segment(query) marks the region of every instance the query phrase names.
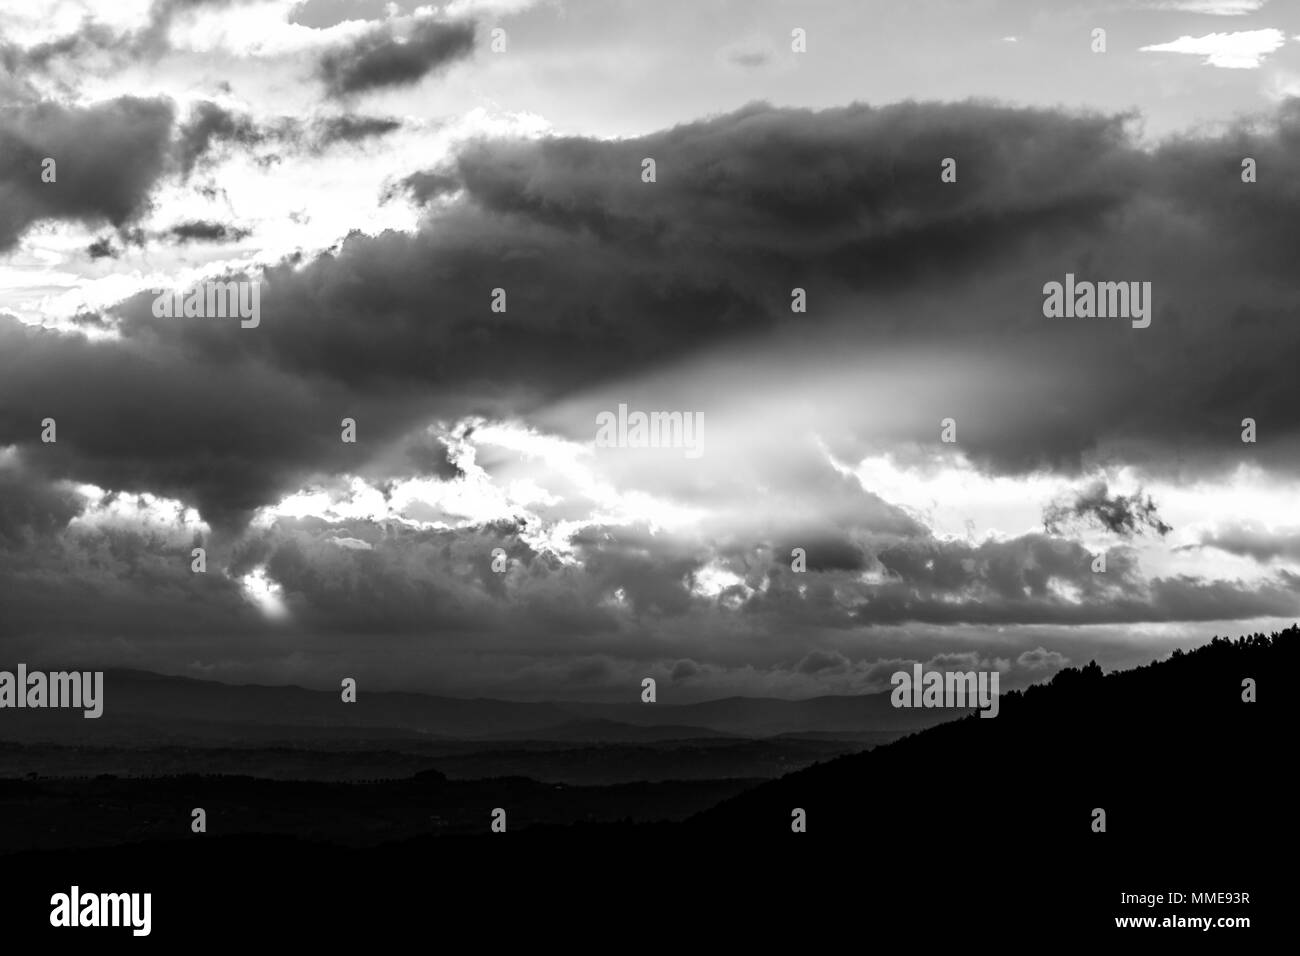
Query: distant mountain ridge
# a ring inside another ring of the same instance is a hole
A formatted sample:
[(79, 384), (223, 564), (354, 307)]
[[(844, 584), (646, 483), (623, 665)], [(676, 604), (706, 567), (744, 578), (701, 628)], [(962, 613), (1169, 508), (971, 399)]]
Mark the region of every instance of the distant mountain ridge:
[(342, 703), (339, 691), (320, 691), (294, 686), (239, 685), (132, 670), (107, 670), (104, 679), (104, 715), (93, 721), (84, 719), (79, 711), (16, 709), (0, 710), (0, 740), (65, 742), (75, 739), (143, 746), (189, 739), (260, 741), (345, 735), (378, 738), (410, 736), (463, 739), (621, 740), (683, 739), (693, 736), (769, 737), (785, 734), (905, 734), (961, 716), (961, 711), (894, 709), (887, 693), (857, 696), (828, 696), (796, 701), (738, 697), (689, 704), (517, 702), (481, 698), (467, 699), (360, 689), (355, 703)]

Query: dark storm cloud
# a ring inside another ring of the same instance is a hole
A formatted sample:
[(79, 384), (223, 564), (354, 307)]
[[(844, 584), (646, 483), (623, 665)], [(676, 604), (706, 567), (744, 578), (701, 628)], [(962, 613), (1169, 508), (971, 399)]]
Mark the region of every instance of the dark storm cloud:
[[(0, 253), (12, 247), (28, 226), (45, 218), (122, 226), (146, 210), (149, 194), (168, 166), (173, 109), (170, 101), (125, 97), (81, 109), (47, 103), (0, 111)], [(42, 163), (46, 157), (56, 160), (57, 182), (42, 182)]]
[(685, 612), (693, 602), (686, 578), (700, 569), (705, 558), (683, 547), (656, 543), (650, 535), (639, 529), (626, 529), (613, 533), (600, 529), (589, 529), (574, 538), (582, 557), (584, 572), (591, 580), (598, 593), (611, 594), (621, 590), (634, 615), (673, 615)]
[(1027, 535), (1004, 542), (988, 541), (974, 547), (961, 542), (916, 541), (883, 550), (878, 558), (892, 579), (863, 592), (850, 614), (856, 624), (895, 624), (911, 621), (939, 624), (1055, 624), (1068, 625), (1170, 621), (1188, 621), (1293, 615), (1300, 611), (1300, 577), (1284, 571), (1254, 585), (1236, 581), (1208, 580), (1186, 576), (1146, 579), (1138, 569), (1134, 554), (1119, 548), (1107, 551), (1107, 571), (1092, 572), (1093, 554), (1076, 543), (1039, 535)]
[(1233, 554), (1250, 557), (1257, 561), (1264, 563), (1278, 559), (1300, 560), (1300, 529), (1273, 530), (1250, 526), (1236, 525), (1203, 534), (1199, 546), (1213, 548)]
[(797, 666), (798, 672), (806, 674), (817, 674), (828, 670), (836, 672), (842, 671), (848, 667), (850, 663), (843, 654), (832, 651), (817, 650), (811, 652), (802, 659)]
[[(79, 335), (33, 328), (0, 316), (0, 444), (14, 443), (36, 449), (31, 464), (52, 477), (74, 476), (107, 488), (167, 494), (202, 508), (204, 519), (220, 524), (239, 523), (256, 507), (274, 499), (318, 470), (331, 474), (356, 465), (355, 447), (340, 442), (340, 419), (355, 417), (362, 440), (382, 444), (425, 422), (428, 408), (395, 401), (393, 396), (359, 396), (326, 381), (307, 382), (254, 362), (189, 351), (146, 338), (118, 344), (94, 344)], [(59, 428), (57, 445), (39, 442), (39, 421), (53, 416)], [(249, 335), (257, 330), (240, 329), (238, 320), (211, 320), (231, 333)], [(148, 309), (153, 296), (139, 296), (140, 308)]]
[(336, 144), (354, 144), (384, 136), (401, 128), (403, 122), (394, 118), (347, 114), (320, 117), (310, 120), (284, 116), (259, 123), (251, 115), (229, 109), (211, 101), (202, 101), (194, 106), (178, 133), (178, 153), (182, 171), (187, 176), (220, 145), (228, 144), (245, 153), (254, 154), (259, 147), (270, 146), (320, 154)]
[(243, 544), (233, 567), (243, 574), (264, 562), (270, 575), (285, 589), (288, 604), (301, 628), (315, 631), (389, 633), (415, 633), (424, 628), (445, 628), (476, 632), (523, 626), (524, 608), (506, 598), (504, 576), (491, 571), (491, 550), (501, 546), (515, 563), (525, 565), (524, 576), (534, 561), (546, 562), (518, 540), (515, 529), (506, 524), (454, 531), (422, 531), (394, 529), (368, 550), (340, 547), (329, 537), (313, 532), (308, 522), (295, 531), (292, 521), (283, 523), (281, 533)]
[[(1297, 212), (1291, 185), (1232, 186), (1255, 214), (1245, 218), (1219, 201), (1227, 192), (1185, 172), (1238, 149), (1238, 138), (1186, 141), (1148, 155), (1123, 138), (1123, 120), (967, 104), (807, 111), (757, 107), (633, 140), (477, 141), (439, 174), (465, 191), (412, 234), (353, 235), (333, 253), (266, 271), (260, 325), (153, 318), (147, 293), (115, 308), (122, 338), (102, 342), (0, 322), (0, 444), (15, 444), (43, 475), (175, 496), (232, 529), (254, 509), (315, 478), (357, 472), (377, 447), (399, 446), (430, 421), (476, 412), (513, 413), (719, 345), (736, 345), (793, 322), (807, 336), (833, 323), (835, 309), (790, 315), (789, 286), (803, 284), (847, 308), (854, 324), (844, 342), (937, 346), (929, 377), (899, 391), (882, 429), (945, 382), (944, 348), (1005, 351), (1024, 361), (1025, 379), (1002, 380), (1006, 403), (981, 421), (978, 404), (963, 405), (961, 446), (992, 469), (1024, 466), (1016, 456), (1046, 429), (1063, 459), (1107, 437), (1134, 442), (1139, 453), (1174, 442), (1241, 455), (1235, 430), (1213, 431), (1251, 409), (1275, 445), (1297, 432), (1294, 376), (1278, 364), (1296, 342), (1293, 272), (1252, 251), (1290, 234), (1278, 220)], [(742, 601), (743, 612), (797, 627), (847, 628), (908, 622), (1063, 623), (1190, 620), (1294, 611), (1295, 583), (1282, 575), (1258, 586), (1179, 579), (1144, 581), (1121, 552), (1111, 552), (1107, 574), (1093, 574), (1084, 548), (1041, 535), (981, 546), (937, 544), (897, 509), (831, 487), (822, 459), (802, 493), (863, 510), (910, 542), (872, 546), (810, 520), (806, 546), (783, 529), (769, 539), (809, 547), (810, 576), (774, 573), (767, 591)], [(719, 606), (692, 593), (690, 579), (716, 555), (591, 534), (576, 540), (585, 569), (579, 591), (554, 600), (564, 575), (537, 560), (524, 561), (539, 620), (586, 629), (614, 614), (604, 604), (620, 588), (629, 614), (645, 623)], [(1071, 264), (1124, 278), (1174, 276), (1150, 330), (1054, 323), (1041, 317), (1041, 285)], [(275, 552), (276, 569), (342, 619), (359, 622), (313, 581), (318, 557), (347, 580), (340, 593), (382, 595), (388, 627), (407, 626), (431, 610), (411, 588), (374, 581), (408, 566), (401, 559), (329, 544)], [(258, 135), (224, 112), (199, 111), (186, 156)], [(1123, 530), (1160, 521), (1139, 502), (1103, 493), (1081, 510)], [(1294, 135), (1295, 109), (1285, 109), (1277, 131), (1248, 134), (1248, 148), (1275, 158)], [(484, 568), (486, 537), (473, 545), (480, 590), (504, 586)], [(961, 153), (959, 184), (938, 183), (940, 157)], [(357, 418), (363, 450), (339, 442), (341, 417)], [(37, 422), (58, 417), (59, 444), (41, 446)], [(641, 157), (658, 157), (658, 183), (640, 182)], [(509, 290), (508, 312), (490, 312), (491, 289)], [(863, 583), (853, 549), (885, 580)], [(1207, 227), (1187, 234), (1174, 226), (1192, 214)], [(455, 587), (440, 607), (458, 608)]]
[[(858, 250), (869, 286), (874, 261), (862, 243), (946, 247), (959, 267), (964, 258), (945, 236), (957, 221), (981, 223), (983, 239), (966, 252), (989, 265), (1012, 248), (997, 235), (1101, 228), (1105, 212), (1122, 204), (1144, 158), (1121, 141), (1118, 121), (966, 105), (935, 107), (907, 105), (883, 110), (855, 107), (818, 113), (759, 107), (632, 141), (481, 142), (465, 150), (454, 168), (467, 196), (416, 235), (355, 236), (336, 254), (268, 271), (262, 301), (266, 317), (258, 330), (233, 330), (219, 323), (153, 319), (144, 295), (120, 306), (124, 343), (49, 342), (35, 361), (53, 382), (86, 364), (104, 394), (87, 403), (86, 415), (114, 414), (115, 394), (136, 395), (140, 416), (159, 423), (148, 450), (115, 452), (111, 468), (100, 453), (83, 455), (87, 430), (72, 430), (60, 444), (60, 461), (89, 480), (160, 484), (184, 498), (231, 514), (262, 503), (304, 472), (336, 465), (336, 420), (382, 393), (408, 412), (364, 428), (389, 437), (434, 409), (451, 416), (477, 408), (506, 410), (775, 325), (785, 296), (766, 276), (786, 270), (848, 283), (834, 264)], [(198, 403), (189, 362), (213, 369), (233, 394), (264, 393), (257, 429), (239, 427), (234, 402), (207, 400), (201, 419), (235, 445), (218, 482), (199, 456), (186, 466), (182, 423), (163, 420)], [(220, 139), (247, 144), (263, 135), (236, 115), (205, 103), (182, 132), (182, 157), (195, 158)], [(999, 156), (976, 165), (955, 201), (936, 184), (937, 162), (921, 182), (921, 160), (952, 136), (975, 156)], [(313, 437), (292, 436), (307, 381), (336, 391), (336, 416)], [(660, 183), (639, 182), (639, 156), (660, 155)], [(489, 313), (489, 290), (500, 285), (511, 292), (508, 313)], [(111, 377), (136, 366), (130, 387), (117, 389)], [(1015, 419), (1002, 423), (997, 441), (1015, 441)], [(1, 438), (32, 441), (29, 424)], [(157, 355), (180, 359), (160, 374)], [(1091, 430), (1082, 426), (1068, 435), (1086, 443)], [(998, 326), (980, 325), (982, 335), (997, 338)], [(172, 402), (173, 389), (192, 398)]]
[(37, 480), (14, 469), (0, 468), (0, 545), (7, 549), (29, 544), (35, 539), (48, 537), (58, 532), (81, 511), (81, 503), (73, 493), (61, 487)]
[(395, 119), (380, 117), (341, 115), (320, 120), (316, 125), (318, 140), (322, 147), (338, 142), (357, 142), (367, 139), (380, 137), (401, 128), (403, 122)]
[[(781, 281), (815, 264), (814, 274), (856, 287), (897, 286), (931, 271), (949, 276), (1014, 252), (1008, 245), (1097, 227), (1136, 184), (1142, 161), (1123, 139), (1123, 117), (1078, 117), (1040, 110), (1017, 110), (979, 104), (906, 104), (877, 108), (861, 105), (821, 111), (778, 109), (756, 103), (730, 114), (633, 139), (609, 141), (567, 137), (512, 143), (486, 140), (461, 152), (455, 170), (474, 201), (483, 208), (647, 251), (681, 245), (713, 266), (725, 246), (751, 280), (772, 266), (781, 270)], [(960, 191), (939, 188), (939, 159), (956, 154), (972, 157), (968, 177)], [(648, 187), (639, 178), (643, 157), (657, 158), (657, 183)]]
[(698, 674), (700, 669), (698, 665), (693, 661), (689, 659), (683, 659), (676, 662), (673, 666), (671, 673), (671, 679), (674, 681), (685, 681)]
[(209, 221), (194, 220), (176, 224), (170, 228), (168, 235), (184, 243), (192, 241), (205, 242), (214, 242), (237, 241), (251, 235), (250, 230)]
[[(150, 530), (119, 523), (91, 526), (68, 523), (85, 509), (86, 501), (61, 484), (48, 482), (39, 471), (9, 466), (0, 472), (0, 607), (5, 652), (70, 660), (113, 661), (130, 666), (185, 666), (175, 652), (186, 646), (188, 654), (207, 642), (227, 642), (259, 659), (255, 644), (266, 636), (271, 625), (240, 593), (238, 583), (219, 572), (219, 561), (208, 575), (190, 572), (190, 540), (186, 535), (163, 537)], [(134, 496), (110, 496), (110, 500), (133, 500)]]
[[(333, 523), (314, 518), (285, 519), (236, 539), (219, 536), (198, 539), (165, 519), (148, 525), (105, 517), (69, 524), (84, 509), (85, 499), (22, 464), (0, 463), (0, 609), (7, 649), (38, 647), (45, 659), (74, 657), (171, 668), (186, 667), (196, 652), (211, 661), (234, 660), (257, 669), (278, 656), (300, 654), (310, 642), (313, 657), (347, 656), (378, 643), (400, 660), (438, 660), (462, 652), (534, 656), (545, 642), (582, 654), (583, 645), (620, 628), (618, 619), (596, 605), (597, 585), (580, 572), (568, 573), (524, 544), (509, 523), (454, 530), (423, 530), (363, 521)], [(240, 578), (263, 565), (282, 590), (288, 618), (267, 620), (241, 590)], [(192, 574), (190, 548), (200, 542), (208, 548), (208, 574)], [(495, 546), (511, 554), (511, 567), (507, 575), (493, 573), (488, 562)], [(147, 503), (136, 495), (112, 494), (99, 503), (106, 508)]]
[(414, 470), (409, 473), (400, 468), (389, 468), (389, 477), (406, 477), (411, 474), (427, 475), (444, 480), (450, 480), (463, 475), (460, 469), (449, 457), (447, 445), (437, 438), (426, 438), (413, 443), (406, 451), (406, 455)]
[(449, 170), (439, 171), (417, 172), (403, 179), (389, 195), (389, 199), (403, 189), (416, 203), (422, 204), (443, 195), (453, 193), (460, 188), (460, 182), (454, 172)]
[[(980, 421), (976, 404), (963, 422), (962, 448), (989, 467), (1019, 469), (1037, 463), (1024, 449), (1043, 448), (1056, 460), (1073, 460), (1106, 436), (1158, 444), (1184, 434), (1196, 447), (1223, 446), (1224, 405), (1248, 408), (1269, 422), (1269, 455), (1297, 428), (1290, 378), (1271, 373), (1241, 378), (1221, 364), (1225, 334), (1236, 340), (1272, 339), (1272, 347), (1240, 349), (1246, 363), (1268, 362), (1298, 326), (1285, 321), (1287, 305), (1261, 302), (1236, 327), (1214, 320), (1221, 293), (1204, 297), (1204, 314), (1189, 299), (1146, 331), (1043, 319), (1040, 287), (1059, 273), (1053, 261), (1030, 268), (1023, 241), (1056, 256), (1048, 240), (1101, 242), (1125, 205), (1148, 217), (1154, 193), (1174, 216), (1201, 195), (1174, 196), (1147, 156), (1122, 139), (1122, 121), (980, 106), (907, 105), (879, 110), (863, 107), (815, 112), (759, 107), (635, 140), (482, 141), (466, 148), (452, 166), (406, 179), (408, 189), (425, 199), (463, 186), (464, 194), (418, 233), (352, 237), (334, 255), (268, 273), (267, 299), (275, 298), (276, 320), (236, 342), (197, 325), (150, 328), (150, 334), (188, 338), (193, 349), (245, 350), (294, 372), (352, 382), (475, 382), (481, 401), (508, 387), (535, 398), (627, 374), (725, 341), (741, 342), (792, 321), (814, 333), (837, 309), (790, 317), (790, 285), (810, 286), (844, 306), (922, 275), (930, 296), (963, 296), (922, 309), (898, 294), (844, 335), (867, 336), (865, 344), (918, 345), (945, 336), (1022, 359), (1037, 388), (1057, 388), (1056, 400), (1026, 403), (1011, 385)], [(1141, 346), (1173, 333), (1202, 373), (1191, 389), (1177, 368)], [(975, 158), (959, 187), (939, 184), (934, 151), (957, 146)], [(998, 297), (1014, 287), (1025, 311), (987, 306), (958, 279), (968, 273)], [(491, 288), (507, 288), (510, 309), (484, 323)], [(659, 183), (640, 182), (640, 157), (660, 156)], [(1214, 246), (1214, 256), (1228, 256), (1240, 230)], [(1254, 217), (1255, 230), (1267, 232), (1278, 211)], [(1242, 289), (1242, 301), (1258, 300), (1262, 287)], [(1184, 148), (1204, 152), (1225, 147), (1197, 142)]]
[(920, 593), (961, 595), (1010, 602), (1053, 599), (1052, 582), (1071, 585), (1079, 590), (1081, 601), (1100, 603), (1115, 597), (1118, 592), (1138, 593), (1142, 583), (1130, 553), (1116, 548), (1108, 553), (1108, 570), (1105, 575), (1090, 571), (1094, 555), (1076, 542), (1033, 533), (1005, 541), (988, 541), (975, 545), (961, 541), (914, 539), (881, 550), (876, 558), (901, 595), (911, 589)]
[[(373, 237), (355, 235), (344, 242), (337, 254), (327, 254), (301, 267), (287, 264), (266, 271), (262, 303), (266, 319), (254, 335), (228, 336), (219, 324), (153, 319), (140, 299), (120, 307), (127, 336), (183, 343), (184, 351), (219, 356), (242, 354), (304, 378), (320, 376), (362, 390), (389, 388), (439, 392), (448, 415), (502, 408), (502, 402), (559, 394), (574, 385), (606, 380), (689, 350), (693, 344), (722, 338), (740, 317), (727, 291), (708, 283), (672, 279), (655, 263), (628, 263), (621, 275), (610, 272), (617, 255), (595, 253), (587, 242), (534, 230), (519, 231), (515, 224), (461, 209), (435, 227), (412, 236), (391, 232)], [(508, 313), (493, 315), (489, 306), (493, 287), (510, 289)]]
[[(1241, 179), (1243, 158), (1253, 158), (1259, 170), (1284, 170), (1300, 148), (1300, 98), (1290, 97), (1278, 106), (1274, 124), (1263, 129), (1245, 122), (1215, 140), (1182, 135), (1163, 144), (1153, 155), (1153, 177), (1160, 186), (1159, 195), (1166, 201), (1179, 204), (1197, 223), (1234, 234), (1234, 240), (1219, 250), (1225, 262), (1253, 267), (1271, 274), (1284, 275), (1293, 270), (1294, 259), (1285, 252), (1300, 240), (1300, 182), (1289, 176), (1272, 176), (1262, 189), (1244, 188)], [(1268, 318), (1246, 314), (1233, 319), (1238, 326)]]
[(210, 101), (201, 101), (194, 106), (189, 117), (179, 130), (178, 151), (182, 172), (188, 175), (199, 161), (218, 143), (232, 143), (246, 148), (261, 144), (268, 138), (267, 133), (259, 127), (250, 116), (237, 113)]
[(1144, 497), (1140, 491), (1128, 496), (1121, 494), (1110, 494), (1105, 481), (1097, 480), (1084, 489), (1075, 493), (1066, 500), (1052, 502), (1045, 508), (1043, 516), (1044, 530), (1050, 534), (1058, 534), (1062, 527), (1074, 520), (1093, 523), (1115, 534), (1128, 537), (1148, 531), (1163, 537), (1174, 529), (1159, 518), (1155, 504), (1149, 495)]
[(328, 52), (321, 57), (319, 71), (329, 95), (338, 98), (388, 87), (411, 85), (469, 55), (474, 47), (475, 23), (468, 21), (445, 21), (425, 19), (415, 23), (408, 37), (401, 39), (394, 36), (389, 25), (377, 27), (342, 47)]
[(778, 566), (770, 571), (765, 586), (748, 597), (738, 608), (746, 621), (774, 632), (806, 633), (810, 627), (844, 630), (916, 623), (935, 625), (1054, 625), (1067, 626), (1177, 621), (1207, 621), (1238, 617), (1287, 616), (1300, 613), (1300, 577), (1283, 571), (1255, 584), (1181, 577), (1147, 579), (1138, 566), (1135, 553), (1122, 547), (1106, 551), (1106, 572), (1092, 572), (1094, 554), (1075, 542), (1032, 533), (1004, 541), (989, 540), (977, 545), (923, 536), (877, 549), (870, 580), (849, 572), (793, 574)]
[(87, 249), (87, 255), (93, 260), (104, 258), (117, 258), (118, 252), (113, 248), (110, 237), (101, 237), (93, 242)]
[[(950, 343), (1037, 373), (1035, 387), (1052, 390), (1046, 402), (999, 395), (997, 408), (970, 401), (962, 447), (985, 468), (1013, 473), (1045, 466), (1072, 470), (1103, 442), (1128, 442), (1158, 461), (1180, 444), (1191, 468), (1207, 457), (1234, 465), (1245, 450), (1225, 440), (1247, 414), (1270, 423), (1270, 441), (1248, 453), (1274, 465), (1296, 459), (1300, 401), (1295, 378), (1276, 368), (1279, 343), (1300, 347), (1291, 288), (1296, 278), (1281, 251), (1295, 246), (1300, 190), (1288, 176), (1245, 186), (1238, 165), (1243, 152), (1283, 166), (1300, 139), (1300, 108), (1291, 100), (1278, 111), (1272, 128), (1173, 142), (1154, 152), (1141, 151), (1126, 134), (1129, 116), (1081, 116), (970, 103), (855, 107), (817, 112), (751, 106), (737, 113), (630, 140), (600, 141), (566, 137), (524, 142), (485, 141), (462, 151), (453, 167), (406, 180), (413, 195), (429, 199), (463, 187), (466, 202), (578, 246), (598, 246), (603, 259), (618, 254), (633, 269), (645, 261), (674, 262), (672, 282), (714, 289), (712, 302), (664, 303), (659, 316), (691, 308), (700, 316), (673, 339), (690, 347), (705, 345), (721, 324), (736, 339), (766, 330), (779, 315), (793, 286), (809, 287), (822, 305), (796, 320), (813, 329), (829, 316), (868, 313), (872, 318), (841, 334), (869, 348)], [(1071, 271), (1095, 279), (1150, 280), (1157, 312), (1151, 329), (1135, 330), (1113, 320), (1048, 320), (1042, 314), (1042, 285)], [(939, 160), (959, 158), (958, 182), (939, 182)], [(642, 158), (657, 159), (657, 183), (639, 181)], [(1002, 384), (985, 376), (976, 387), (996, 395)], [(1179, 362), (1168, 361), (1165, 343), (1177, 342)]]

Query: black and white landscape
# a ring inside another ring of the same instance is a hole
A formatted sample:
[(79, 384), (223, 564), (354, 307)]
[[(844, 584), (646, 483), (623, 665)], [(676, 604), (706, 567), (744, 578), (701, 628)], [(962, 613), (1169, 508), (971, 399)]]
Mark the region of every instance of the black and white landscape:
[(335, 940), (422, 925), (436, 899), (440, 939), (468, 925), (583, 951), (638, 933), (668, 945), (790, 932), (807, 949), (816, 923), (862, 909), (848, 941), (947, 930), (1002, 943), (1085, 936), (1248, 944), (1280, 931), (1278, 869), (1296, 848), (1287, 781), (1300, 589), (1300, 7), (1280, 0), (890, 0), (451, 0), (0, 0), (0, 870), (5, 935), (125, 941), (133, 929), (62, 922), (55, 893), (151, 893), (150, 937), (179, 944), (220, 936)]

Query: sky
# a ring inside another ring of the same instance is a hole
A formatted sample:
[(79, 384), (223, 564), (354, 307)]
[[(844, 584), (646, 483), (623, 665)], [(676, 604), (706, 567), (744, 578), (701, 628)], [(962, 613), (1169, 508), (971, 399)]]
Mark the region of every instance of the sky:
[[(1300, 618), (1300, 283), (1294, 269), (1300, 218), (1300, 7), (1277, 0), (1154, 0), (1150, 2), (611, 2), (458, 0), (445, 4), (239, 0), (0, 1), (0, 661), (133, 668), (231, 681), (334, 687), (347, 675), (375, 688), (520, 699), (638, 700), (643, 676), (656, 678), (662, 701), (876, 692), (910, 664), (1000, 670), (1004, 690), (1042, 680), (1066, 665), (1135, 666), (1221, 635), (1276, 629)], [(1150, 321), (1045, 315), (1045, 284), (1082, 281), (1150, 283)], [(155, 294), (217, 279), (257, 283), (260, 319), (158, 315)], [(598, 423), (620, 409), (675, 412), (700, 422), (698, 447), (608, 447)]]

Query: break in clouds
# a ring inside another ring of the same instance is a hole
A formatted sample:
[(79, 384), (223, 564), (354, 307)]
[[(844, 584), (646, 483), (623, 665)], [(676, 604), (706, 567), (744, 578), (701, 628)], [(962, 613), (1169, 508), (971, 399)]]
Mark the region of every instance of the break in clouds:
[[(1136, 111), (981, 98), (843, 95), (755, 98), (745, 95), (622, 135), (441, 98), (501, 71), (533, 69), (563, 97), (551, 5), (454, 4), (436, 11), (381, 7), (337, 19), (323, 4), (158, 3), (133, 22), (78, 20), (56, 37), (16, 19), (0, 46), (0, 254), (12, 276), (0, 288), (0, 618), (6, 659), (329, 685), (341, 671), (388, 686), (524, 697), (613, 697), (653, 675), (680, 697), (878, 691), (911, 662), (996, 668), (1010, 688), (1095, 657), (1108, 668), (1152, 659), (1173, 644), (1294, 618), (1300, 608), (1300, 393), (1292, 367), (1300, 345), (1294, 253), (1300, 234), (1300, 188), (1289, 171), (1300, 151), (1300, 100), (1285, 96), (1153, 138)], [(1066, 276), (1151, 284), (1151, 324), (1043, 315), (1044, 285)], [(621, 406), (702, 416), (701, 454), (598, 444), (595, 423)], [(203, 281), (260, 282), (260, 321), (156, 314), (154, 289), (186, 290)], [(772, 42), (761, 59), (702, 55), (700, 70), (781, 70), (791, 10), (762, 10)], [(130, 61), (156, 78), (151, 96), (105, 95), (88, 77)], [(198, 31), (207, 6), (267, 23), (261, 45)], [(201, 67), (205, 56), (236, 56), (248, 69), (217, 84)], [(513, 39), (503, 53), (489, 47), (498, 25)], [(955, 182), (940, 181), (943, 159), (955, 158)]]

